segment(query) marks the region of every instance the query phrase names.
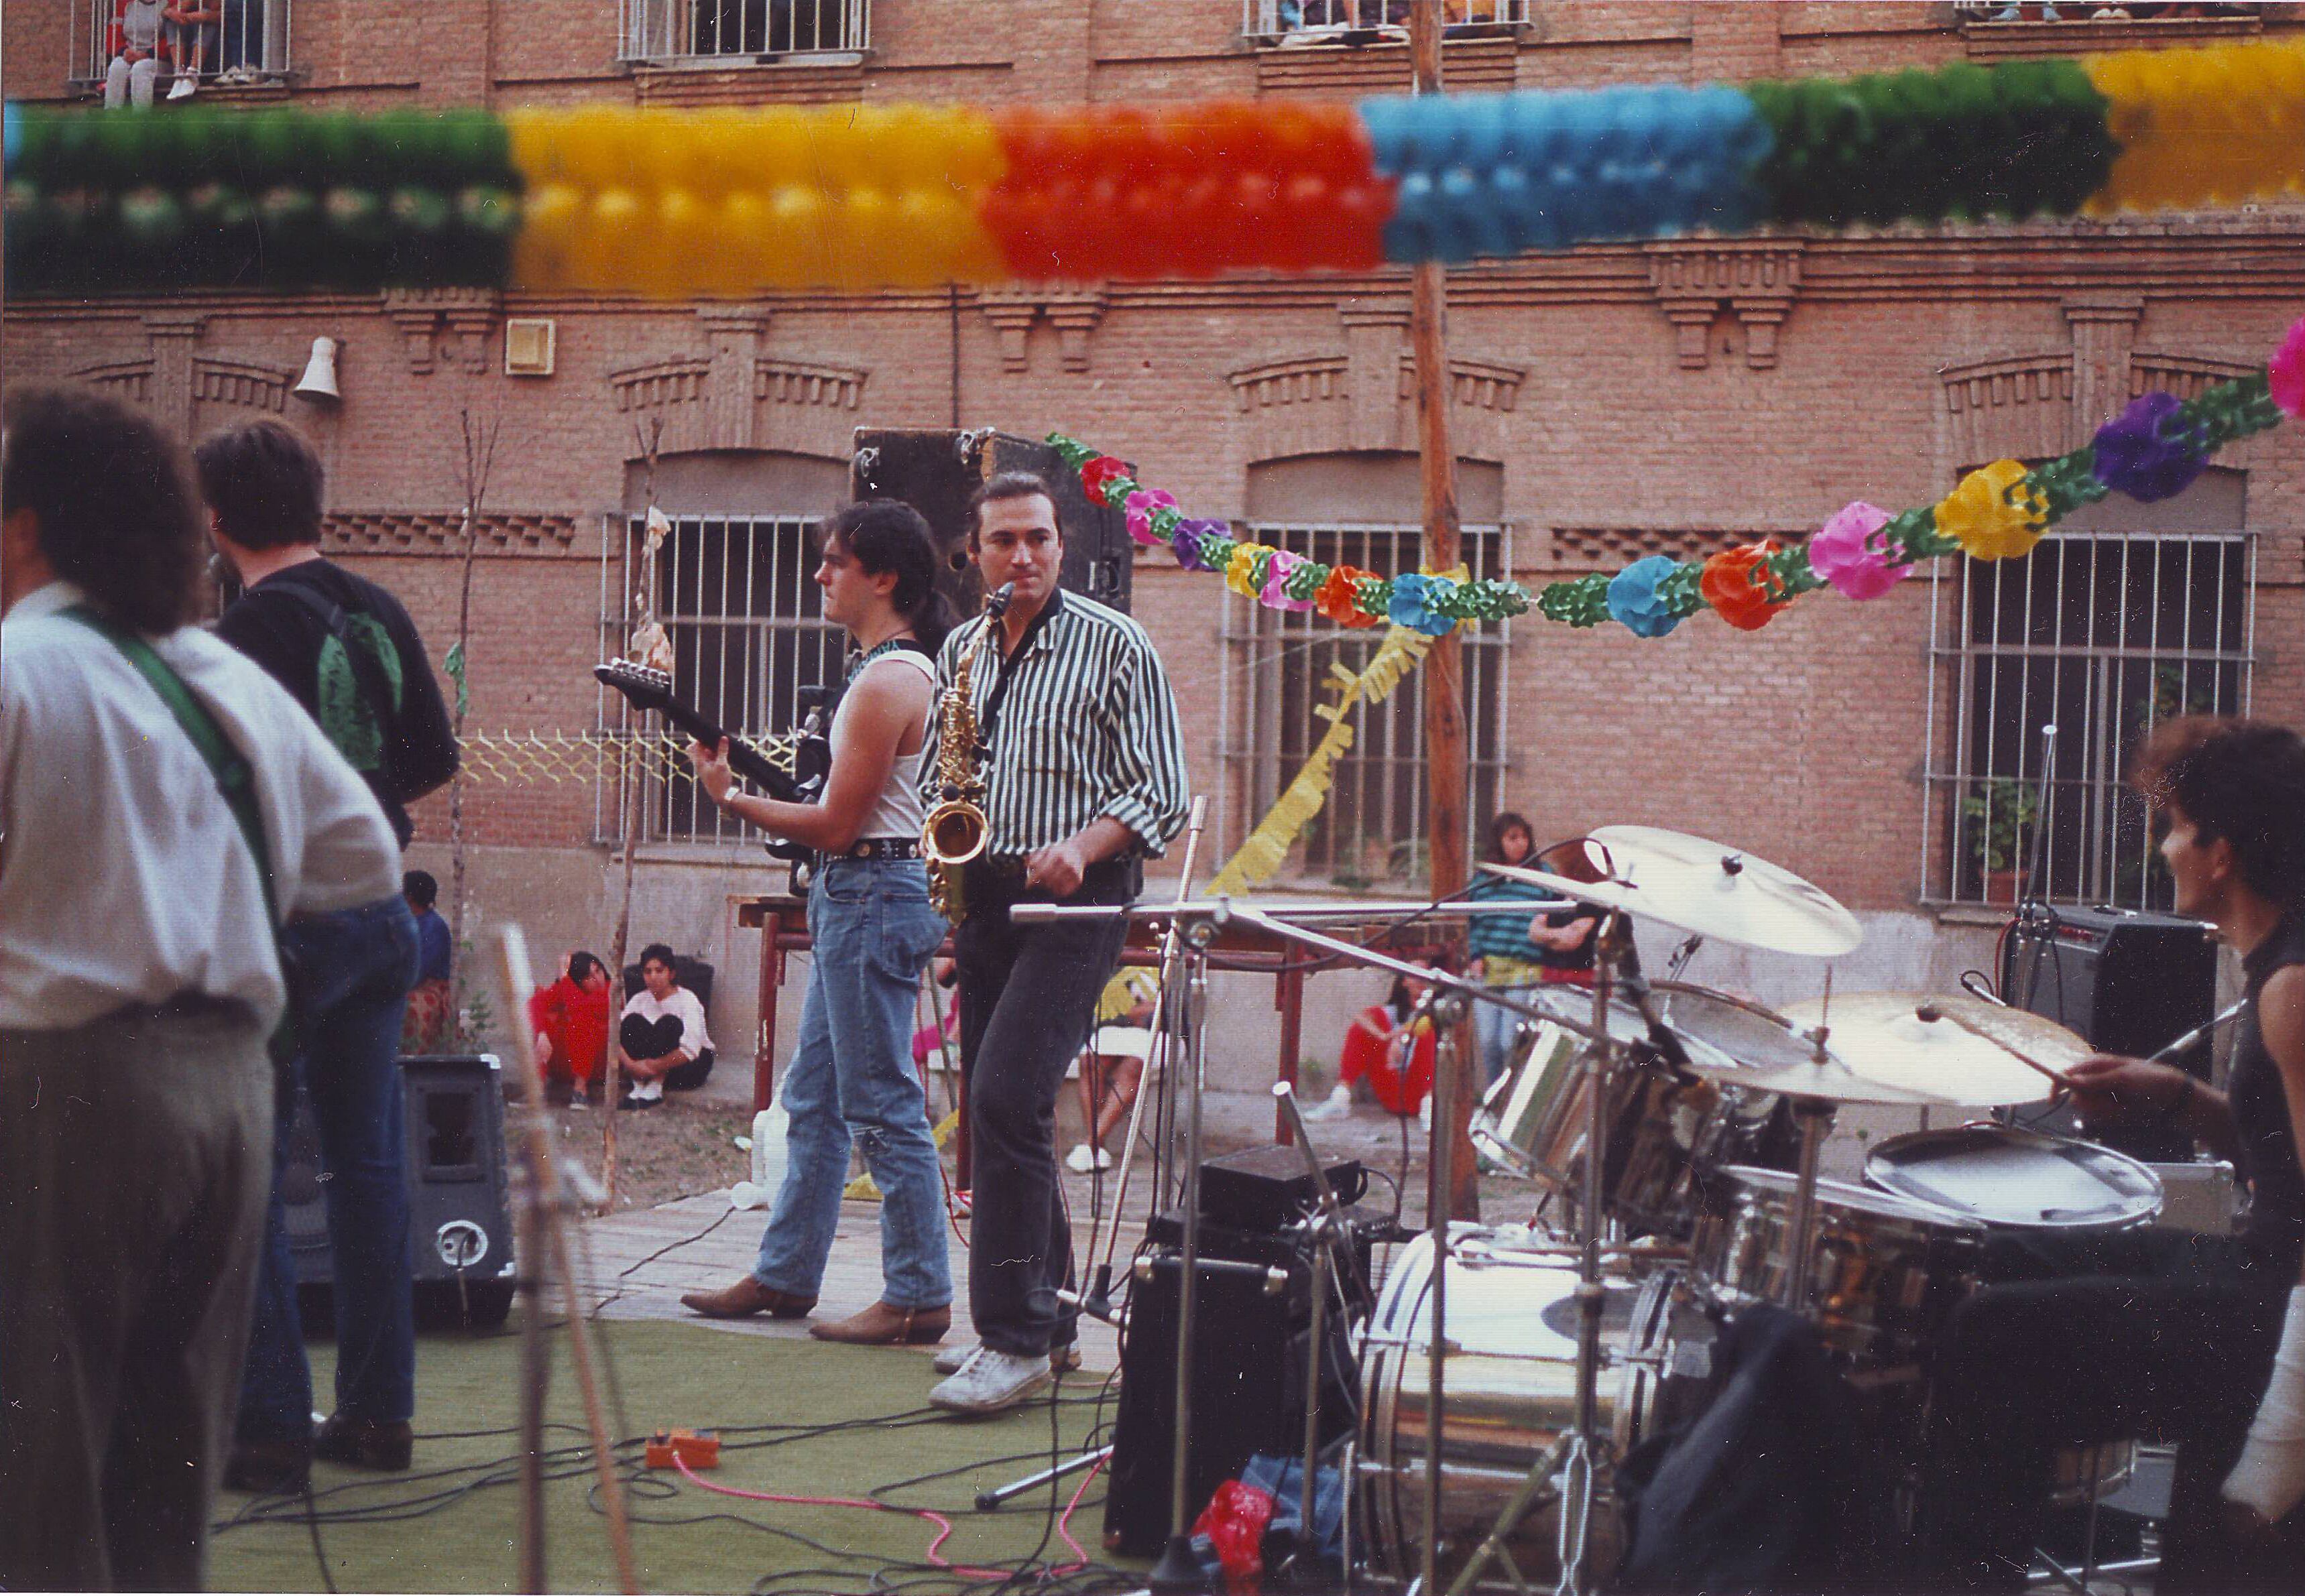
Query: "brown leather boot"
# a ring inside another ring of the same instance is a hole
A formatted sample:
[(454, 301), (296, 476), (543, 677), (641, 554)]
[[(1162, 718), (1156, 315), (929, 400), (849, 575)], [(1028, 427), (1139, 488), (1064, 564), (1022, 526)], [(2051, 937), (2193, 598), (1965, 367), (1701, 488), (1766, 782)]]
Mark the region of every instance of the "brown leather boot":
[(778, 1319), (796, 1319), (808, 1315), (817, 1301), (769, 1288), (749, 1274), (732, 1286), (719, 1291), (683, 1294), (682, 1304), (704, 1316), (718, 1318), (740, 1318), (765, 1312)]
[(817, 1339), (855, 1345), (930, 1345), (940, 1340), (949, 1329), (952, 1316), (948, 1305), (918, 1309), (899, 1308), (884, 1302), (877, 1302), (866, 1309), (840, 1321), (812, 1325), (810, 1334)]

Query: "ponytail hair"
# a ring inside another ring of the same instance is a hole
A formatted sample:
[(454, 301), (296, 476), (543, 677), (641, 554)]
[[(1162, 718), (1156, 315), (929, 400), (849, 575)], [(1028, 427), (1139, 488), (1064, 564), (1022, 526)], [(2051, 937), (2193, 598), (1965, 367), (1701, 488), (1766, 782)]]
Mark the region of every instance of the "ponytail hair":
[(869, 499), (844, 506), (823, 522), (821, 534), (826, 545), (837, 544), (869, 574), (894, 574), (897, 580), (889, 598), (893, 607), (908, 624), (921, 645), (933, 655), (956, 623), (956, 615), (935, 582), (938, 562), (934, 540), (927, 522), (911, 505), (894, 499)]

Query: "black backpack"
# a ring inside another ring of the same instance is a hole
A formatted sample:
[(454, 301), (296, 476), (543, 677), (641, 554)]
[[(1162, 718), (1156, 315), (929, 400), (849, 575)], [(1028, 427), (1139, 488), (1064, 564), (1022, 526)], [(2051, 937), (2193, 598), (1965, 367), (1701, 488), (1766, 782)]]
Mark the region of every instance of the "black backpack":
[[(323, 624), (348, 662), (353, 686), (378, 734), (375, 746), (347, 747), (336, 737), (339, 749), (382, 797), (396, 804), (410, 804), (449, 782), (460, 768), (460, 750), (444, 712), (429, 716), (412, 712), (411, 692), (423, 693), (429, 680), (419, 685), (407, 681), (407, 668), (380, 622), (363, 613), (359, 618), (372, 639), (364, 644), (353, 631), (353, 619), (342, 606), (300, 582), (282, 582), (260, 590), (291, 596)], [(330, 688), (325, 646), (315, 693), (325, 707)], [(324, 730), (329, 726), (330, 717), (319, 717)]]

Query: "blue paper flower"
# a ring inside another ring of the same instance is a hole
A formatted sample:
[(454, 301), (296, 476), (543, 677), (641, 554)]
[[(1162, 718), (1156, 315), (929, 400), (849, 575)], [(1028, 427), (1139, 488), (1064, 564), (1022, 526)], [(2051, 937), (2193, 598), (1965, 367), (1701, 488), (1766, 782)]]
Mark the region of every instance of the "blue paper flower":
[(1189, 570), (1205, 571), (1213, 569), (1206, 558), (1203, 548), (1204, 536), (1228, 537), (1229, 529), (1226, 522), (1209, 519), (1190, 519), (1178, 522), (1172, 535), (1171, 545), (1179, 565)]
[(1674, 630), (1683, 617), (1668, 612), (1658, 591), (1661, 582), (1677, 569), (1677, 562), (1665, 555), (1652, 555), (1637, 561), (1616, 574), (1607, 584), (1607, 604), (1610, 615), (1637, 635), (1646, 638), (1661, 638)]
[(2182, 492), (2197, 479), (2207, 462), (2197, 429), (2183, 429), (2172, 437), (2167, 429), (2182, 407), (2182, 401), (2166, 392), (2153, 392), (2136, 398), (2120, 416), (2100, 427), (2093, 441), (2093, 471), (2106, 487), (2144, 503), (2156, 502)]
[(1457, 584), (1450, 578), (1408, 573), (1393, 577), (1387, 617), (1393, 624), (1437, 637), (1454, 630), (1457, 621), (1442, 608), (1455, 594)]

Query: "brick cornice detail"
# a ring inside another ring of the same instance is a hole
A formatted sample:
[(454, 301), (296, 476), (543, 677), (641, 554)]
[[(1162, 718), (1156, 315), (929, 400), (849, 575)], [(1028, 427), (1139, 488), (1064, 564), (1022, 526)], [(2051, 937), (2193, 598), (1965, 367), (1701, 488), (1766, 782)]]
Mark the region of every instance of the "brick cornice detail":
[(239, 361), (203, 357), (193, 361), (193, 397), (198, 401), (280, 412), (295, 375), (286, 370)]
[(1802, 256), (1807, 247), (1803, 240), (1761, 240), (1754, 241), (1670, 241), (1643, 244), (1652, 293), (1661, 310), (1675, 328), (1676, 360), (1683, 369), (1703, 369), (1710, 363), (1710, 327), (1724, 308), (1736, 316), (1747, 334), (1746, 365), (1751, 369), (1769, 369), (1777, 364), (1777, 330), (1789, 315), (1800, 289)]
[(2152, 391), (2168, 391), (2185, 400), (2194, 399), (2205, 387), (2253, 375), (2259, 368), (2246, 363), (2139, 351), (2132, 354), (2130, 364), (2129, 397), (2133, 398)]
[(486, 370), (488, 338), (502, 314), (502, 293), (496, 289), (450, 288), (383, 289), (379, 299), (383, 313), (401, 335), (404, 356), (410, 372), (422, 376), (436, 369), (444, 348), (465, 371), (477, 375)]
[[(460, 555), (464, 551), (461, 514), (458, 511), (417, 512), (347, 510), (330, 513), (322, 522), (323, 551), (336, 555)], [(483, 514), (477, 523), (477, 552), (483, 557), (568, 556), (574, 554), (580, 516), (573, 513), (509, 512)]]
[(2045, 458), (2064, 454), (2074, 422), (2075, 362), (2071, 351), (1978, 361), (1942, 369), (1938, 374), (1944, 400), (1940, 413), (1945, 429), (1943, 459), (1948, 470), (1961, 470), (2002, 458)]
[[(1511, 412), (1516, 407), (1518, 390), (1527, 376), (1527, 369), (1464, 359), (1450, 360), (1450, 398), (1458, 405), (1481, 411)], [(1416, 388), (1415, 355), (1404, 352), (1400, 358), (1398, 398), (1413, 403)]]
[(1228, 373), (1226, 380), (1234, 392), (1237, 409), (1242, 413), (1282, 405), (1342, 401), (1347, 397), (1347, 357), (1340, 355), (1313, 356), (1265, 363)]
[(2067, 56), (2113, 51), (2207, 46), (2252, 38), (2263, 33), (2262, 17), (2252, 12), (2227, 16), (2161, 19), (2086, 19), (1998, 23), (1984, 21), (1967, 21), (1961, 27), (1969, 56), (1975, 61), (1994, 62), (2021, 56)]
[(644, 106), (753, 105), (766, 103), (824, 104), (856, 101), (863, 98), (865, 81), (862, 55), (853, 59), (801, 61), (736, 66), (642, 65), (632, 69), (636, 103)]
[[(1237, 369), (1224, 377), (1246, 436), (1247, 459), (1263, 461), (1304, 454), (1414, 446), (1416, 395), (1414, 356), (1398, 346), (1398, 330), (1379, 322), (1379, 334), (1392, 331), (1385, 351), (1303, 355)], [(1449, 387), (1459, 453), (1471, 458), (1501, 458), (1501, 418), (1514, 411), (1527, 369), (1461, 357), (1450, 360)]]
[(710, 361), (706, 356), (689, 356), (663, 361), (610, 373), (608, 378), (618, 412), (645, 411), (667, 406), (697, 403), (702, 399)]
[(754, 362), (753, 398), (774, 404), (812, 406), (853, 411), (859, 408), (867, 373), (855, 369), (801, 363), (764, 356)]
[(1061, 369), (1074, 373), (1091, 370), (1091, 335), (1105, 314), (1110, 296), (1101, 286), (1067, 290), (1027, 286), (985, 289), (977, 293), (979, 311), (992, 328), (1004, 372), (1019, 375), (1031, 369), (1030, 335), (1034, 323), (1044, 317), (1057, 331)]
[(1705, 556), (1736, 546), (1773, 537), (1782, 543), (1797, 542), (1807, 536), (1808, 528), (1718, 529), (1714, 528), (1570, 526), (1555, 528), (1552, 533), (1552, 566), (1564, 570), (1612, 570), (1647, 556), (1661, 555), (1684, 561)]
[(69, 373), (72, 381), (98, 387), (125, 402), (140, 404), (149, 403), (154, 361), (149, 357), (90, 365)]

